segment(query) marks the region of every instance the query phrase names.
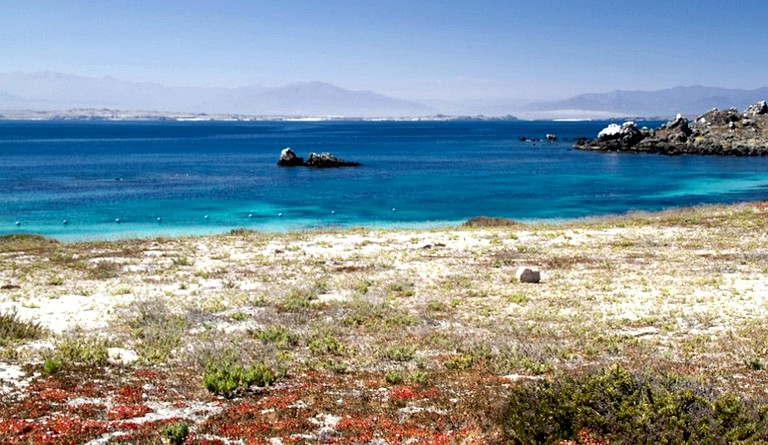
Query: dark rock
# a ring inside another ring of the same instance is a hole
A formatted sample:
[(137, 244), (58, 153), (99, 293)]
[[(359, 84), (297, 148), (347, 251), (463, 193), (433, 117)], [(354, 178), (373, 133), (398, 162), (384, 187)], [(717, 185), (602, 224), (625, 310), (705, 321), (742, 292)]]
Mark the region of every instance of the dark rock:
[(768, 105), (765, 101), (761, 101), (747, 108), (745, 114), (749, 116), (755, 116), (768, 114)]
[(310, 153), (309, 157), (306, 163), (306, 166), (318, 168), (341, 167), (349, 167), (360, 166), (360, 164), (356, 162), (346, 161), (338, 158), (328, 153)]
[(305, 164), (303, 158), (297, 156), (290, 147), (285, 147), (281, 152), (278, 162), (278, 166), (301, 166)]
[(288, 146), (281, 151), (281, 154), (278, 160), (278, 165), (283, 167), (304, 166), (318, 168), (349, 167), (362, 165), (360, 163), (342, 160), (328, 153), (323, 153), (319, 154), (315, 153), (311, 153), (306, 163), (303, 158), (297, 156)]
[(715, 108), (698, 117), (691, 126), (687, 118), (679, 115), (673, 120), (654, 130), (643, 129), (638, 131), (633, 122), (627, 122), (622, 125), (612, 124), (601, 131), (595, 139), (579, 138), (573, 148), (585, 150), (642, 152), (672, 155), (687, 154), (749, 156), (761, 156), (768, 155), (768, 106), (764, 100), (749, 107), (743, 114), (734, 109), (722, 111)]

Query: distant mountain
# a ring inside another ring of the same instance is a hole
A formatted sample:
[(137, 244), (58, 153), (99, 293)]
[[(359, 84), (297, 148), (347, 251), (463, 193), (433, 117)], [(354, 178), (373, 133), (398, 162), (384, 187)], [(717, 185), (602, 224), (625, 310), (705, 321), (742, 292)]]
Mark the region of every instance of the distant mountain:
[(0, 109), (12, 109), (62, 110), (73, 108), (105, 108), (133, 110), (267, 115), (378, 117), (420, 116), (434, 114), (435, 110), (419, 103), (392, 98), (369, 91), (351, 91), (321, 82), (298, 83), (276, 88), (253, 86), (237, 88), (209, 88), (169, 87), (154, 83), (131, 82), (110, 77), (95, 78), (50, 72), (0, 74)]
[(619, 90), (607, 93), (578, 95), (564, 100), (538, 103), (528, 106), (525, 110), (535, 113), (556, 115), (558, 112), (564, 115), (569, 114), (612, 116), (668, 117), (680, 113), (684, 115), (699, 115), (713, 108), (726, 109), (732, 107), (742, 110), (757, 101), (768, 99), (768, 88), (750, 90), (695, 86), (682, 86), (669, 89), (653, 91), (623, 91)]

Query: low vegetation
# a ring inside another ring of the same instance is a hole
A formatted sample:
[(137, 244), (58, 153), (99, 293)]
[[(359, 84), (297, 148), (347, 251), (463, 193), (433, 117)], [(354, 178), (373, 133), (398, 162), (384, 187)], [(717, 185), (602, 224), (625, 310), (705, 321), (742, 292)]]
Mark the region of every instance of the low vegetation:
[(566, 440), (576, 440), (585, 432), (604, 443), (650, 444), (666, 443), (675, 444), (706, 444), (765, 443), (768, 439), (768, 406), (765, 399), (744, 398), (732, 393), (721, 394), (689, 377), (667, 374), (632, 373), (622, 366), (616, 365), (599, 372), (573, 377), (562, 376), (552, 379), (528, 381), (514, 387), (505, 407), (501, 421), (507, 441), (516, 444), (546, 444)]
[[(551, 443), (556, 444), (649, 443), (755, 443), (768, 440), (764, 435), (768, 388), (768, 328), (764, 323), (768, 286), (768, 203), (753, 203), (634, 214), (556, 224), (521, 224), (507, 220), (477, 219), (465, 227), (415, 231), (354, 229), (278, 234), (238, 231), (218, 236), (66, 244), (31, 235), (0, 237), (0, 440), (4, 443), (290, 443)], [(515, 272), (520, 265), (541, 270), (542, 281), (533, 285), (517, 282)]]

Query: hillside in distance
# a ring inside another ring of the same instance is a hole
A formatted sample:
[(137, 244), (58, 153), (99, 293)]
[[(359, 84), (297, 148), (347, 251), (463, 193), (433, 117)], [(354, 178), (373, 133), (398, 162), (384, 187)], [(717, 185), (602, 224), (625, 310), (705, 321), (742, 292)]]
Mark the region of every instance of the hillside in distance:
[(137, 110), (200, 113), (215, 113), (263, 115), (322, 116), (363, 117), (422, 116), (434, 114), (435, 110), (419, 103), (390, 97), (369, 91), (352, 91), (322, 82), (303, 82), (272, 88), (254, 86), (231, 88), (170, 87), (155, 83), (125, 81), (111, 77), (94, 78), (52, 72), (0, 74), (0, 110), (63, 110), (77, 108)]
[(768, 87), (749, 90), (699, 86), (695, 86), (681, 86), (668, 89), (649, 91), (626, 91), (618, 90), (606, 93), (583, 94), (562, 100), (534, 103), (525, 108), (527, 112), (538, 116), (566, 117), (570, 114), (588, 116), (670, 117), (679, 114), (694, 116), (712, 108), (725, 109), (731, 108), (742, 109), (758, 101), (768, 98)]

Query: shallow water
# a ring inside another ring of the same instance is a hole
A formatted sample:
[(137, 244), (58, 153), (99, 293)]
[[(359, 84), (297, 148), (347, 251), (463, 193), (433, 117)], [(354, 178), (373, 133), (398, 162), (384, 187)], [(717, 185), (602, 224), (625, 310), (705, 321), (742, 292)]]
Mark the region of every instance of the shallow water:
[[(64, 239), (104, 239), (138, 236), (220, 233), (239, 227), (270, 231), (299, 230), (324, 226), (419, 227), (452, 224), (480, 215), (529, 220), (569, 218), (694, 205), (768, 199), (768, 158), (666, 156), (582, 152), (569, 149), (576, 137), (595, 135), (607, 122), (247, 122), (0, 122), (0, 234), (28, 232)], [(275, 164), (281, 148), (291, 146), (300, 156), (327, 150), (342, 158), (363, 163), (363, 167), (336, 169), (280, 168)], [(548, 132), (559, 137), (556, 143), (519, 141), (523, 137), (543, 139)]]

